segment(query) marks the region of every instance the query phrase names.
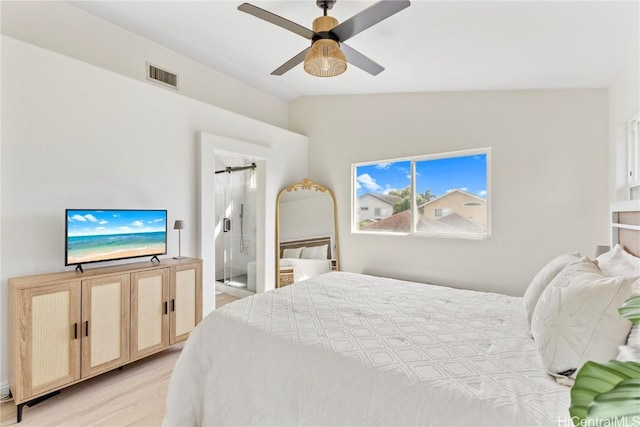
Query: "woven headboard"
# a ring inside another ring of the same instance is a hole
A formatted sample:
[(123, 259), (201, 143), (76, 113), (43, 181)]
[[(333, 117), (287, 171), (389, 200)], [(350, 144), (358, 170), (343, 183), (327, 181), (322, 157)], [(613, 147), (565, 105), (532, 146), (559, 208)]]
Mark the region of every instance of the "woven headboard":
[(317, 237), (304, 239), (292, 240), (284, 242), (280, 242), (280, 258), (282, 258), (283, 253), (284, 249), (290, 249), (304, 247), (308, 247), (321, 246), (327, 243), (327, 259), (332, 259), (332, 241), (331, 236), (323, 236)]

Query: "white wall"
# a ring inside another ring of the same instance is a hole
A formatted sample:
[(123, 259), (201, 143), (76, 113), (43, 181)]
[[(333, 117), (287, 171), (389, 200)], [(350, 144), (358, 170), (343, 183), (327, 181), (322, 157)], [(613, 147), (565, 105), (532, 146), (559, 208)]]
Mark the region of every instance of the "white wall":
[[(522, 295), (534, 274), (551, 258), (563, 252), (577, 250), (592, 256), (596, 245), (608, 242), (607, 146), (608, 132), (607, 90), (542, 90), (534, 91), (475, 92), (383, 95), (306, 97), (297, 99), (290, 104), (289, 129), (309, 136), (309, 173), (311, 178), (323, 183), (335, 192), (338, 206), (340, 261), (343, 270), (376, 274), (467, 288)], [(355, 163), (468, 149), (479, 147), (492, 147), (492, 238), (485, 240), (472, 240), (360, 235), (350, 233), (351, 164)]]
[(4, 1), (0, 2), (2, 34), (60, 53), (139, 80), (151, 85), (146, 79), (146, 61), (179, 74), (180, 94), (283, 128), (287, 127), (288, 104), (283, 100), (256, 89), (193, 60), (88, 13), (63, 1)]
[(613, 83), (609, 90), (609, 104), (610, 108), (609, 121), (610, 125), (609, 146), (609, 165), (610, 171), (609, 175), (610, 187), (609, 193), (611, 201), (622, 201), (629, 200), (630, 196), (627, 180), (627, 147), (625, 126), (628, 120), (640, 111), (640, 53), (637, 49), (633, 49), (628, 52), (627, 59), (623, 67), (619, 70)]
[[(1, 317), (2, 379), (6, 379), (6, 312), (7, 278), (16, 276), (64, 270), (64, 208), (148, 208), (167, 209), (169, 225), (176, 219), (183, 219), (188, 227), (182, 233), (182, 255), (199, 256), (202, 248), (199, 206), (210, 202), (201, 199), (200, 169), (214, 170), (216, 158), (200, 153), (197, 142), (201, 132), (218, 135), (236, 143), (228, 143), (227, 151), (239, 144), (277, 152), (289, 150), (292, 155), (284, 160), (304, 166), (300, 174), (306, 174), (306, 139), (287, 131), (76, 60), (8, 37), (3, 36), (1, 64), (2, 105), (1, 222)], [(291, 179), (282, 163), (267, 165), (263, 181), (269, 181), (272, 188), (263, 191), (263, 208), (273, 230), (276, 192)], [(275, 261), (274, 238), (272, 230), (262, 241), (262, 256)], [(213, 284), (205, 283), (204, 313), (214, 307)], [(168, 234), (168, 257), (177, 255), (178, 233), (172, 230)]]

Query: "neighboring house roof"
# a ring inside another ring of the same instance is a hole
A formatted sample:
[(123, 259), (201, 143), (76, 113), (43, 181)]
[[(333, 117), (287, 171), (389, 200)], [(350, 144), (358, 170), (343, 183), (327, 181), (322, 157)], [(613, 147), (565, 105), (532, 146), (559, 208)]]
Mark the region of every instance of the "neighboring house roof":
[[(422, 217), (418, 218), (418, 231), (438, 233), (481, 233), (486, 231), (484, 227), (469, 219), (463, 217), (456, 213), (452, 213), (436, 220)], [(411, 232), (411, 214), (410, 210), (406, 210), (399, 213), (367, 225), (361, 228), (361, 230), (369, 231), (374, 230), (380, 230), (392, 232), (402, 232), (406, 233)]]
[(385, 194), (379, 193), (367, 193), (359, 197), (361, 198), (367, 195), (370, 195), (391, 205), (394, 205), (399, 202), (402, 201), (402, 197), (394, 195)]
[(443, 195), (438, 197), (432, 198), (430, 201), (420, 205), (417, 207), (421, 208), (436, 201), (441, 201), (446, 198), (457, 192), (477, 200), (480, 202), (482, 202), (486, 203), (486, 200), (480, 197), (460, 189), (456, 189), (451, 191), (450, 191)]
[(395, 232), (411, 232), (411, 210), (406, 210), (390, 216), (367, 225), (361, 228), (361, 230), (379, 230)]

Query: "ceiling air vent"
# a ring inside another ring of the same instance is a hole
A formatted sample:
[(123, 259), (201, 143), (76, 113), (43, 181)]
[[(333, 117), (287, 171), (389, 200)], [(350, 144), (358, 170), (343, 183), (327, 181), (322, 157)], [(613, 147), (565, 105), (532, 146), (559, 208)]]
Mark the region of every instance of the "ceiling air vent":
[(178, 75), (169, 71), (160, 68), (154, 65), (147, 62), (147, 79), (151, 81), (155, 82), (167, 87), (170, 87), (177, 90), (178, 88)]

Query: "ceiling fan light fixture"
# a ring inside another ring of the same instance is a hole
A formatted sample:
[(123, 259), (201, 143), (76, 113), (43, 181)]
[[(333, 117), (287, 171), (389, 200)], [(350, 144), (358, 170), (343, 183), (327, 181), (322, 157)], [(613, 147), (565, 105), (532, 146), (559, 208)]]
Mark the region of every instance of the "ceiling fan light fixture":
[(313, 43), (312, 47), (305, 56), (304, 65), (304, 69), (308, 74), (319, 77), (331, 77), (339, 75), (345, 72), (347, 68), (347, 64), (345, 55), (340, 49), (338, 44), (335, 40), (327, 39), (321, 39)]
[[(330, 38), (323, 38), (314, 41), (311, 48), (306, 55), (304, 61), (304, 70), (309, 74), (319, 77), (331, 77), (339, 75), (345, 72), (347, 67), (346, 57), (340, 49), (337, 41)], [(333, 17), (326, 15), (326, 8), (325, 11), (325, 16), (318, 17), (313, 22), (313, 31), (318, 34), (321, 33), (326, 33), (338, 25), (338, 20)]]

